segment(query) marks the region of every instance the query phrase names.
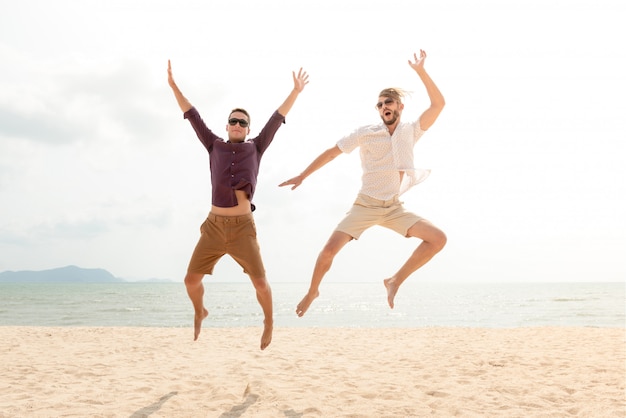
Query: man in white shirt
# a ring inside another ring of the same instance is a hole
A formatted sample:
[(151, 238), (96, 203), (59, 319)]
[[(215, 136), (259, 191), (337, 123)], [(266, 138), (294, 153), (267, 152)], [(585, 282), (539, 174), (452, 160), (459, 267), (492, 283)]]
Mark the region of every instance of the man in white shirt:
[(407, 61), (423, 82), (430, 100), (430, 107), (423, 112), (417, 121), (403, 124), (400, 120), (404, 105), (401, 100), (405, 95), (404, 91), (392, 88), (381, 90), (376, 106), (383, 123), (362, 127), (338, 141), (336, 145), (323, 152), (299, 175), (278, 185), (282, 186), (292, 185), (292, 190), (298, 187), (307, 177), (342, 153), (350, 153), (359, 146), (363, 172), (361, 189), (350, 211), (338, 225), (318, 256), (312, 276), (309, 291), (296, 307), (297, 316), (303, 316), (319, 293), (319, 285), (331, 266), (335, 256), (351, 239), (358, 239), (363, 231), (374, 225), (384, 226), (406, 237), (415, 237), (423, 240), (402, 267), (392, 276), (384, 280), (389, 307), (394, 308), (394, 298), (401, 284), (414, 272), (426, 263), (446, 245), (446, 236), (441, 230), (423, 218), (405, 210), (398, 197), (414, 185), (424, 180), (430, 172), (414, 168), (413, 161), (413, 147), (426, 130), (432, 126), (446, 103), (443, 96), (424, 68), (426, 53), (421, 49), (419, 58), (414, 53), (414, 60)]

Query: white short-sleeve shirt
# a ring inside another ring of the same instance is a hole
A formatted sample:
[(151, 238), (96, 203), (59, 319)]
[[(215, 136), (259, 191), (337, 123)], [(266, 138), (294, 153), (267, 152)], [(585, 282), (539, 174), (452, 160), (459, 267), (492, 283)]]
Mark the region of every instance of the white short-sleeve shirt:
[(383, 123), (361, 127), (338, 141), (337, 145), (343, 153), (350, 153), (359, 146), (363, 173), (360, 193), (367, 195), (380, 200), (389, 200), (405, 192), (428, 177), (431, 170), (415, 169), (413, 159), (413, 150), (415, 145), (424, 132), (421, 128), (418, 120), (411, 123), (399, 123), (392, 136)]

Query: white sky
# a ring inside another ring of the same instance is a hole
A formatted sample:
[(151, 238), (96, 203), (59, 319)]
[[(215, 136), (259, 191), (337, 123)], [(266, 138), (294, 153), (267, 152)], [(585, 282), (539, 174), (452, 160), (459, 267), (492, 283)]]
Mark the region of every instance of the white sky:
[[(311, 78), (263, 159), (255, 201), (257, 226), (269, 281), (308, 281), (317, 254), (354, 199), (361, 183), (358, 152), (338, 157), (294, 191), (276, 186), (304, 169), (314, 157), (359, 126), (380, 121), (373, 106), (382, 87), (399, 86), (415, 92), (404, 108), (404, 121), (415, 119), (429, 104), (423, 86), (406, 61), (421, 48), (427, 51), (426, 68), (446, 98), (447, 108), (415, 148), (417, 165), (433, 169), (429, 179), (403, 196), (407, 208), (431, 220), (448, 234), (448, 246), (412, 278), (416, 281), (623, 281), (626, 277), (626, 164), (624, 12), (620, 1), (587, 0), (465, 1), (461, 0), (349, 1), (242, 0), (235, 2), (195, 1), (0, 0), (0, 270), (40, 270), (72, 264), (87, 268), (103, 268), (125, 279), (166, 278), (182, 281), (200, 226), (210, 207), (208, 155), (177, 106), (166, 79), (167, 60), (171, 58), (176, 81), (213, 130), (223, 133), (228, 110), (239, 105), (251, 111), (253, 136), (292, 89), (291, 71), (304, 66)], [(418, 243), (376, 227), (348, 245), (336, 259), (326, 281), (378, 281), (394, 273)], [(247, 280), (239, 267), (227, 256), (217, 265), (214, 280)]]

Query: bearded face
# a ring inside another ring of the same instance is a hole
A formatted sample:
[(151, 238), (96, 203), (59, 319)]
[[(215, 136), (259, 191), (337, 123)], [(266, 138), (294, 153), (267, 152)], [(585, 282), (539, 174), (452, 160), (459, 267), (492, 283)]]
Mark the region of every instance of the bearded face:
[(396, 109), (392, 110), (388, 110), (382, 113), (381, 116), (382, 121), (388, 126), (393, 125), (397, 122), (400, 116), (400, 112)]

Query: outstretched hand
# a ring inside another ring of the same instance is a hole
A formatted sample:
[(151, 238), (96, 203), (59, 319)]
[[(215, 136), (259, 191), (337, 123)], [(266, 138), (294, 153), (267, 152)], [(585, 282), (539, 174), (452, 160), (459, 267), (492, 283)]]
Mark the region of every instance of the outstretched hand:
[(173, 77), (172, 71), (171, 64), (170, 60), (168, 58), (168, 70), (167, 68), (168, 76), (168, 84), (173, 87), (175, 84)]
[(279, 184), (279, 187), (283, 187), (285, 186), (292, 185), (294, 186), (290, 189), (293, 190), (299, 186), (302, 182), (304, 179), (301, 174), (297, 176), (292, 178)]
[(414, 53), (414, 61), (408, 60), (408, 64), (416, 71), (423, 68), (424, 66), (424, 62), (426, 57), (426, 53), (425, 51), (420, 49), (420, 54), (419, 59), (416, 53)]
[(298, 73), (296, 77), (296, 73), (292, 71), (292, 73), (294, 84), (294, 89), (299, 92), (298, 93), (302, 92), (306, 84), (308, 84), (308, 74), (301, 68), (300, 68)]

